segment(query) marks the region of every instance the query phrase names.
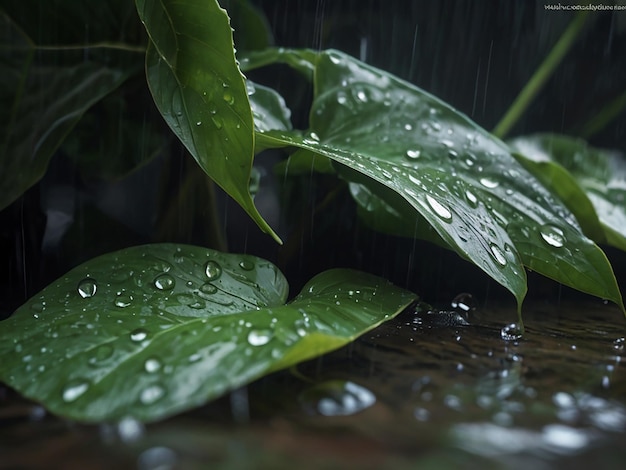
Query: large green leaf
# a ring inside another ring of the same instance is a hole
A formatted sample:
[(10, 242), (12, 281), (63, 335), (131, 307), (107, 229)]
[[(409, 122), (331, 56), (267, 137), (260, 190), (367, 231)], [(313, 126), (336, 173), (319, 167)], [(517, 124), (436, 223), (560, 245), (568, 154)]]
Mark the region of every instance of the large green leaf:
[(34, 46), (30, 39), (17, 29), (10, 19), (0, 12), (0, 26), (3, 30), (0, 46), (0, 134), (0, 210), (6, 207), (42, 177), (46, 170), (50, 159), (68, 134), (89, 108), (119, 86), (129, 74), (104, 66), (87, 62), (72, 66), (44, 66), (33, 63)]
[(550, 134), (539, 134), (513, 139), (510, 144), (517, 154), (519, 161), (561, 199), (575, 215), (588, 235), (598, 242), (605, 242), (626, 251), (626, 164), (622, 156), (588, 146), (585, 141), (565, 136)]
[(113, 420), (129, 416), (146, 421), (154, 420), (197, 406), (268, 373), (338, 348), (402, 310), (416, 298), (413, 294), (393, 286), (385, 280), (360, 272), (340, 269), (323, 272), (311, 280), (291, 303), (284, 305), (287, 294), (287, 283), (278, 269), (268, 262), (249, 255), (230, 255), (187, 245), (160, 244), (130, 248), (96, 258), (74, 269), (36, 295), (0, 325), (0, 379), (27, 397), (41, 402), (52, 412), (83, 421)]
[(146, 57), (146, 72), (149, 86), (155, 102), (166, 122), (206, 173), (242, 206), (263, 231), (271, 234), (276, 240), (281, 241), (258, 212), (248, 189), (254, 152), (253, 117), (247, 96), (245, 82), (235, 60), (232, 33), (227, 14), (215, 0), (136, 0), (137, 9), (151, 40)]
[[(513, 293), (520, 305), (526, 291), (524, 265), (564, 284), (623, 305), (620, 293), (611, 267), (603, 252), (590, 240), (585, 237), (572, 213), (531, 174), (515, 160), (507, 146), (441, 100), (406, 82), (337, 51), (323, 51), (313, 62), (308, 51), (303, 51), (302, 60), (313, 64), (315, 93), (310, 115), (310, 132), (305, 135), (297, 132), (266, 132), (256, 135), (264, 147), (291, 145), (325, 156), (351, 170), (339, 170), (352, 183), (351, 190), (363, 213), (367, 213), (371, 224), (402, 235), (427, 233), (412, 213), (418, 212), (437, 232), (428, 238), (442, 240), (463, 257), (469, 259)], [(297, 51), (272, 50), (276, 61), (286, 61), (280, 55), (288, 52), (290, 62)], [(269, 63), (270, 52), (265, 52), (259, 64)]]

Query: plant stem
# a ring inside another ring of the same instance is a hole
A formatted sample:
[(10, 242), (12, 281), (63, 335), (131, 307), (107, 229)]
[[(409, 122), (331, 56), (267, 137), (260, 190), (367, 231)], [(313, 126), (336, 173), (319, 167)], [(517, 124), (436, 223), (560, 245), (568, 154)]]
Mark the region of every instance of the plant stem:
[(580, 136), (585, 139), (588, 139), (606, 127), (606, 125), (623, 112), (626, 108), (626, 91), (619, 96), (611, 101), (601, 109), (601, 111), (588, 121), (583, 127), (581, 131)]
[(573, 44), (582, 29), (588, 13), (586, 10), (578, 13), (569, 25), (543, 62), (519, 94), (506, 113), (494, 129), (493, 133), (496, 137), (503, 138), (516, 123), (558, 65)]

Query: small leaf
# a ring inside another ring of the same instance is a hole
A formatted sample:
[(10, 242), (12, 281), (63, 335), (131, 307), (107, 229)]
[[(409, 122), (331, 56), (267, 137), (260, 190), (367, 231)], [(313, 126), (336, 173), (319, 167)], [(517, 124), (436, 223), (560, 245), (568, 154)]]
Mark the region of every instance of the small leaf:
[(187, 245), (161, 244), (130, 248), (96, 258), (74, 269), (36, 295), (0, 325), (0, 379), (29, 398), (42, 402), (51, 412), (82, 421), (115, 420), (130, 416), (145, 421), (153, 421), (199, 405), (271, 372), (335, 349), (397, 314), (416, 298), (413, 294), (393, 286), (385, 280), (361, 272), (338, 269), (324, 272), (310, 281), (293, 301), (284, 306), (288, 284), (278, 269), (268, 262), (249, 255), (230, 255)]
[(246, 80), (246, 87), (254, 120), (254, 125), (255, 131), (261, 133), (270, 130), (292, 130), (292, 125), (290, 119), (291, 113), (284, 100), (275, 90)]
[(514, 139), (509, 143), (515, 151), (519, 161), (563, 201), (574, 214), (588, 236), (598, 242), (605, 242), (626, 251), (626, 165), (620, 155), (590, 147), (585, 141), (555, 134), (538, 134)]
[(137, 9), (151, 39), (146, 56), (146, 72), (149, 86), (155, 102), (166, 122), (205, 172), (232, 197), (238, 202), (263, 231), (280, 240), (259, 213), (248, 190), (254, 152), (253, 118), (244, 80), (235, 60), (232, 33), (227, 14), (215, 0), (136, 0)]

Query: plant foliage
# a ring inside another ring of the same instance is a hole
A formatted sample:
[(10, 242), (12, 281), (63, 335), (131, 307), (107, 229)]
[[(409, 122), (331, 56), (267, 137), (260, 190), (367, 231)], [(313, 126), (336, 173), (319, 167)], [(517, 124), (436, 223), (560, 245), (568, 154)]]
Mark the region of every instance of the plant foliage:
[[(140, 77), (133, 56), (145, 52), (146, 82), (160, 115), (202, 170), (238, 203), (264, 232), (281, 241), (254, 204), (253, 158), (264, 150), (283, 148), (290, 154), (280, 167), (285, 177), (313, 171), (337, 178), (355, 201), (360, 219), (374, 230), (399, 236), (426, 239), (456, 252), (512, 292), (520, 311), (527, 289), (526, 268), (573, 288), (624, 305), (611, 264), (596, 243), (605, 243), (626, 250), (626, 168), (614, 154), (588, 147), (585, 142), (558, 135), (534, 135), (503, 142), (446, 103), (414, 85), (336, 50), (271, 48), (264, 21), (246, 2), (233, 0), (234, 24), (243, 25), (235, 36), (248, 51), (237, 56), (229, 17), (216, 0), (136, 0), (137, 14), (148, 35), (133, 42), (133, 24), (110, 44), (105, 38), (115, 31), (115, 22), (102, 21), (95, 34), (105, 42), (87, 48), (91, 54), (75, 55), (84, 48), (35, 44), (32, 35), (49, 40), (48, 29), (21, 28), (6, 12), (0, 12), (4, 33), (0, 42), (2, 82), (0, 177), (0, 209), (6, 208), (43, 177), (51, 158), (60, 152), (70, 156), (85, 176), (109, 178), (132, 171), (165, 148), (158, 125), (134, 122), (118, 145), (102, 144), (118, 160), (97, 165), (100, 155), (96, 150), (81, 158), (81, 149), (101, 116), (108, 120), (133, 108), (130, 91), (119, 88)], [(250, 255), (232, 255), (188, 245), (155, 244), (126, 249), (96, 258), (77, 267), (41, 291), (0, 324), (0, 379), (30, 398), (43, 402), (51, 411), (82, 421), (112, 420), (129, 416), (149, 422), (203, 403), (263, 375), (335, 349), (395, 315), (416, 299), (414, 295), (372, 275), (339, 268), (316, 275), (287, 305), (287, 281), (273, 264)], [(289, 108), (276, 89), (248, 80), (242, 73), (277, 64), (287, 65), (313, 86), (306, 129), (294, 129)], [(89, 14), (114, 19), (105, 2), (89, 4)], [(131, 136), (139, 129), (151, 142), (141, 150)], [(188, 193), (197, 187), (199, 179), (191, 177), (183, 185)], [(29, 14), (14, 2), (19, 18)], [(217, 219), (209, 201), (210, 225)], [(128, 19), (120, 1), (120, 16)]]

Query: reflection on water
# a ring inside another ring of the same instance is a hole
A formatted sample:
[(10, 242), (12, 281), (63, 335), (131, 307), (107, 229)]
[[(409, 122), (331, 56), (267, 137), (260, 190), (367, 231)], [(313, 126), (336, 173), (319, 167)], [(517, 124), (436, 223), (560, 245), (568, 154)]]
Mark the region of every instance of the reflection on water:
[(59, 464), (93, 468), (213, 468), (331, 468), (353, 466), (364, 468), (413, 468), (418, 465), (437, 467), (551, 468), (555, 466), (620, 468), (626, 456), (621, 444), (626, 436), (626, 372), (623, 366), (625, 322), (617, 308), (592, 301), (586, 304), (532, 305), (525, 306), (526, 331), (522, 339), (502, 339), (501, 329), (515, 317), (514, 309), (472, 309), (469, 325), (433, 321), (408, 311), (339, 351), (299, 366), (297, 371), (283, 371), (250, 385), (246, 390), (248, 419), (241, 420), (230, 396), (199, 409), (161, 423), (144, 425), (131, 420), (107, 426), (80, 426), (45, 415), (41, 408), (0, 389), (0, 447), (3, 465), (44, 468), (52, 459)]

